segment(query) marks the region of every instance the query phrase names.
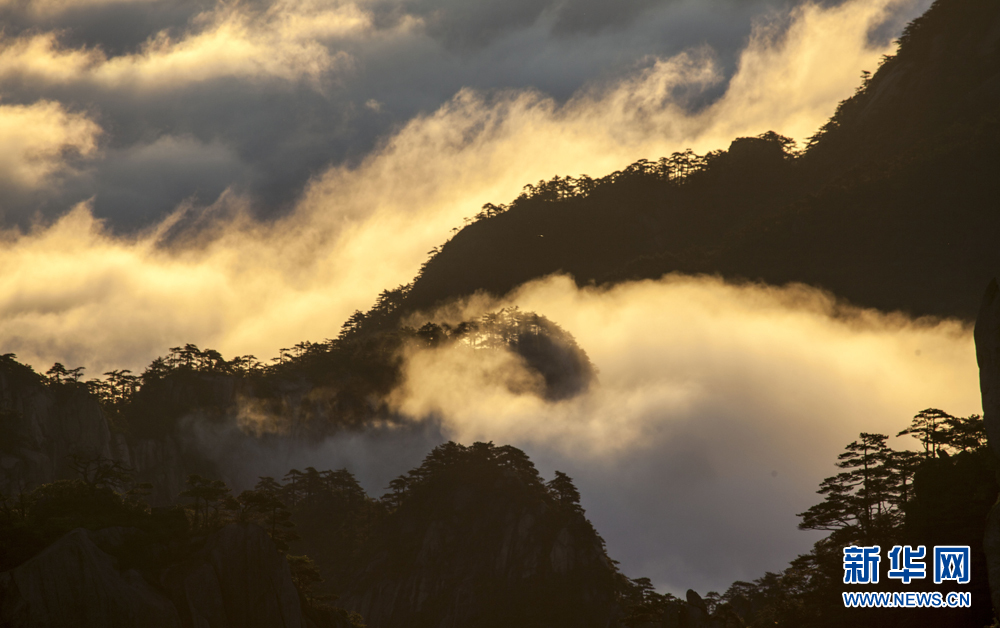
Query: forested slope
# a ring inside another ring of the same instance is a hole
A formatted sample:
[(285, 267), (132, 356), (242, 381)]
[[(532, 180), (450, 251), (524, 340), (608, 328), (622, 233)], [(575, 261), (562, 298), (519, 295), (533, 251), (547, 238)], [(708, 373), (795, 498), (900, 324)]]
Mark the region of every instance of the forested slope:
[(482, 290), (499, 296), (528, 280), (558, 271), (572, 274), (580, 284), (658, 277), (667, 272), (706, 273), (778, 284), (797, 281), (825, 288), (856, 304), (915, 314), (974, 318), (980, 290), (1000, 266), (1000, 211), (1000, 45), (1000, 5), (994, 2), (941, 0), (906, 29), (897, 55), (885, 58), (874, 75), (865, 75), (855, 95), (841, 103), (834, 117), (797, 153), (786, 139), (773, 133), (735, 140), (728, 150), (698, 156), (686, 151), (655, 162), (643, 160), (601, 179), (561, 177), (529, 187), (509, 205), (486, 205), (478, 217), (432, 255), (412, 284), (401, 291), (399, 313), (428, 309), (448, 299)]

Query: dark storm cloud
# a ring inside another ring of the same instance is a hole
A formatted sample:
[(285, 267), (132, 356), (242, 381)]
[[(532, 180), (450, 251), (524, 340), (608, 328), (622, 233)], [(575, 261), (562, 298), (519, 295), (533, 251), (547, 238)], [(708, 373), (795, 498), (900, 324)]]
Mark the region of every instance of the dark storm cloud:
[[(236, 81), (222, 81), (210, 84), (185, 87), (136, 111), (129, 103), (113, 103), (116, 137), (108, 142), (112, 145), (92, 184), (98, 191), (94, 209), (98, 216), (111, 218), (118, 227), (137, 227), (156, 221), (188, 197), (196, 196), (199, 204), (210, 204), (227, 188), (252, 199), (254, 211), (263, 218), (286, 212), (288, 204), (300, 194), (307, 181), (331, 165), (356, 151), (352, 143), (371, 126), (371, 120), (378, 115), (364, 107), (357, 107), (338, 94), (326, 96), (306, 85), (291, 85), (278, 83), (247, 84)], [(172, 147), (168, 150), (151, 152), (151, 146)]]
[(570, 2), (560, 3), (554, 29), (557, 33), (575, 33), (579, 32), (592, 33), (611, 27), (627, 25), (644, 11), (664, 2), (666, 0), (627, 0), (612, 2), (605, 0), (577, 0)]
[(376, 3), (374, 7), (377, 23), (381, 25), (394, 24), (411, 17), (419, 18), (430, 36), (443, 42), (446, 46), (460, 48), (482, 48), (498, 37), (511, 31), (531, 26), (543, 12), (551, 8), (552, 2), (533, 0), (511, 0), (507, 2), (464, 2), (460, 0), (418, 0), (400, 3), (391, 1)]
[(505, 34), (531, 26), (544, 17), (550, 21), (553, 32), (566, 35), (580, 33), (593, 34), (606, 29), (628, 25), (642, 12), (655, 6), (679, 0), (619, 0), (615, 2), (604, 0), (513, 0), (505, 2), (491, 1), (469, 2), (461, 0), (414, 0), (407, 2), (380, 2), (374, 6), (378, 24), (392, 24), (408, 17), (418, 17), (424, 22), (427, 33), (447, 46), (465, 50), (483, 48)]
[[(437, 109), (465, 86), (483, 90), (535, 89), (564, 102), (585, 85), (618, 79), (658, 59), (704, 44), (711, 47), (724, 78), (731, 74), (756, 18), (789, 5), (779, 0), (730, 1), (636, 0), (613, 3), (594, 0), (487, 2), (450, 0), (362, 3), (354, 8), (371, 22), (346, 32), (305, 32), (302, 25), (322, 24), (325, 16), (354, 7), (348, 3), (288, 4), (261, 1), (228, 8), (201, 0), (184, 3), (136, 0), (119, 2), (47, 0), (33, 3), (0, 3), (6, 45), (51, 31), (59, 33), (54, 45), (63, 56), (49, 65), (65, 64), (68, 52), (104, 55), (98, 67), (44, 80), (14, 62), (0, 79), (1, 102), (30, 104), (44, 98), (60, 102), (70, 111), (86, 113), (103, 131), (87, 169), (68, 169), (42, 191), (13, 189), (2, 202), (6, 222), (24, 224), (38, 211), (52, 218), (81, 200), (94, 197), (93, 210), (117, 229), (127, 231), (156, 221), (187, 200), (210, 205), (222, 190), (231, 189), (253, 200), (255, 210), (260, 216), (279, 215), (290, 207), (309, 179), (335, 163), (357, 163), (385, 137), (415, 115)], [(212, 76), (156, 86), (136, 84), (158, 59), (171, 50), (183, 51), (219, 34), (218, 48), (205, 47), (205, 65), (248, 42), (259, 44), (263, 59), (247, 61), (261, 65), (282, 60), (282, 45), (295, 57), (284, 68), (224, 68)], [(132, 160), (157, 142), (189, 142), (191, 159)], [(687, 106), (702, 107), (724, 93), (724, 80), (708, 88), (702, 84), (687, 95)], [(153, 37), (167, 37), (173, 49), (147, 48)], [(331, 67), (307, 68), (320, 52)], [(225, 37), (245, 37), (234, 44), (225, 44)], [(225, 164), (219, 161), (218, 150), (227, 151)]]
[(162, 31), (181, 32), (186, 28), (193, 16), (212, 7), (212, 0), (188, 0), (180, 3), (164, 0), (141, 2), (111, 2), (106, 4), (60, 5), (53, 3), (48, 8), (23, 1), (0, 5), (0, 20), (7, 36), (17, 35), (27, 31), (61, 31), (65, 45), (76, 47), (98, 47), (113, 56), (134, 52), (151, 37)]
[[(7, 219), (24, 224), (38, 208), (53, 217), (81, 200), (93, 196), (95, 215), (110, 219), (115, 230), (128, 231), (156, 222), (185, 200), (209, 205), (227, 188), (254, 199), (254, 209), (263, 217), (284, 211), (310, 178), (346, 156), (369, 149), (372, 138), (363, 138), (361, 148), (354, 146), (361, 134), (373, 136), (384, 129), (371, 129), (379, 114), (364, 107), (355, 107), (339, 98), (327, 98), (306, 87), (295, 88), (246, 85), (234, 81), (227, 89), (215, 84), (186, 87), (137, 107), (134, 98), (118, 98), (98, 93), (89, 94), (86, 110), (99, 112), (94, 118), (104, 130), (100, 137), (101, 153), (87, 165), (75, 158), (76, 170), (67, 173), (44, 192), (11, 190), (2, 202), (14, 206)], [(21, 209), (19, 222), (17, 204)]]

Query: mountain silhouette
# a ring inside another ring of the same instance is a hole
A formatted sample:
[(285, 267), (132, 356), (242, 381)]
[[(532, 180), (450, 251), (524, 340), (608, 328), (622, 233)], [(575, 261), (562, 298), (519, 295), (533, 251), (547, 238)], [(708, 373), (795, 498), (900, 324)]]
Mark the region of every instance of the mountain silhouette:
[(775, 283), (800, 282), (823, 288), (855, 304), (911, 314), (975, 318), (978, 292), (1000, 266), (1000, 211), (1000, 118), (1000, 4), (970, 0), (940, 0), (904, 30), (897, 55), (886, 57), (873, 75), (865, 73), (855, 94), (844, 102), (801, 152), (794, 151), (789, 139), (770, 132), (755, 138), (736, 138), (727, 150), (699, 156), (688, 151), (654, 162), (643, 160), (601, 179), (559, 177), (530, 187), (509, 205), (485, 205), (478, 218), (437, 249), (398, 303), (397, 317), (482, 290), (500, 296), (529, 280), (558, 272), (571, 274), (580, 285), (660, 277), (671, 272), (718, 274), (728, 279)]

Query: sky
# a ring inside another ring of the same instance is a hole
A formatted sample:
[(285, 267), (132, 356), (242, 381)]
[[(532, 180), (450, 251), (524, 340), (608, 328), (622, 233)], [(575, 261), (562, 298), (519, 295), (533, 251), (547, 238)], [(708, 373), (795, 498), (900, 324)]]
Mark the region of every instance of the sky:
[[(474, 92), (495, 115), (506, 116), (505, 102), (530, 95), (552, 107), (617, 89), (639, 100), (602, 104), (637, 107), (654, 119), (674, 106), (689, 111), (707, 106), (734, 86), (743, 93), (721, 116), (733, 118), (712, 133), (703, 128), (680, 130), (662, 120), (619, 120), (627, 134), (648, 131), (673, 136), (656, 149), (721, 146), (734, 134), (779, 126), (789, 135), (811, 134), (839, 99), (850, 93), (862, 69), (872, 69), (906, 19), (916, 15), (927, 0), (870, 0), (814, 5), (792, 0), (624, 0), (613, 4), (594, 0), (493, 1), (427, 0), (289, 0), (233, 2), (142, 0), (0, 0), (0, 135), (8, 149), (0, 164), (3, 197), (0, 213), (6, 224), (29, 225), (37, 215), (50, 219), (91, 198), (93, 213), (119, 232), (131, 232), (162, 219), (180, 205), (210, 206), (227, 191), (247, 199), (257, 217), (276, 217), (294, 210), (309, 182), (337, 166), (354, 167), (383, 149), (409, 122), (443, 113)], [(547, 178), (567, 167), (611, 168), (612, 163), (549, 163), (536, 174)], [(745, 54), (748, 46), (773, 50), (787, 35), (786, 60)], [(777, 94), (794, 97), (781, 111), (764, 111)], [(747, 86), (729, 85), (741, 64)], [(686, 52), (691, 58), (664, 69), (664, 63)], [(632, 143), (633, 154), (654, 147)], [(750, 67), (753, 63), (772, 64), (771, 70)]]
[[(140, 369), (169, 348), (187, 342), (265, 360), (297, 342), (335, 337), (347, 315), (370, 306), (380, 291), (410, 281), (428, 254), (486, 202), (508, 202), (528, 183), (558, 175), (603, 175), (636, 161), (691, 147), (701, 153), (770, 130), (805, 141), (894, 47), (893, 38), (930, 0), (851, 0), (811, 3), (788, 0), (477, 0), (249, 0), (242, 2), (134, 0), (0, 0), (0, 348), (44, 372), (55, 360), (95, 375), (114, 368)], [(544, 467), (560, 468), (578, 480), (588, 512), (629, 575), (648, 575), (663, 588), (711, 587), (778, 568), (812, 541), (793, 527), (836, 454), (865, 424), (900, 430), (914, 413), (932, 404), (960, 414), (977, 411), (970, 335), (961, 324), (916, 322), (870, 312), (846, 321), (831, 312), (827, 295), (670, 278), (599, 295), (573, 289), (556, 277), (520, 292), (515, 299), (571, 331), (602, 373), (597, 389), (565, 405), (541, 406), (531, 398), (498, 398), (490, 417), (475, 403), (476, 369), (458, 368), (463, 356), (438, 356), (431, 373), (458, 369), (450, 392), (415, 376), (397, 396), (398, 409), (420, 424), (430, 412), (439, 420), (404, 447), (418, 461), (417, 441), (485, 439), (522, 445)], [(379, 482), (379, 446), (346, 438), (316, 449), (333, 460), (351, 459)], [(811, 443), (795, 458), (781, 461), (774, 446), (792, 438)], [(657, 499), (620, 489), (611, 482), (655, 482)], [(703, 566), (690, 551), (719, 547)], [(607, 442), (611, 428), (623, 442)]]

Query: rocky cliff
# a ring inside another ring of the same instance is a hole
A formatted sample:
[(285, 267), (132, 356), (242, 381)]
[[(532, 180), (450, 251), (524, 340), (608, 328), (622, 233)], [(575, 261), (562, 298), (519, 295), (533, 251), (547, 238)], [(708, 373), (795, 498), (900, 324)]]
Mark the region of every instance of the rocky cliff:
[[(974, 334), (977, 359), (980, 371), (980, 381), (984, 419), (990, 448), (994, 455), (1000, 456), (1000, 287), (994, 278), (989, 284), (983, 296)], [(983, 541), (987, 562), (987, 566), (992, 600), (994, 609), (1000, 609), (1000, 501), (991, 510), (988, 517)]]
[(299, 628), (310, 624), (305, 621), (289, 567), (264, 530), (252, 524), (232, 524), (200, 541), (179, 560), (156, 569), (127, 567), (121, 557), (141, 533), (135, 529), (112, 528), (96, 531), (76, 529), (39, 554), (11, 571), (0, 573), (0, 624), (12, 626), (94, 628), (122, 627), (167, 628), (189, 626), (220, 628)]
[(364, 616), (368, 625), (378, 628), (488, 626), (602, 627), (612, 625), (618, 613), (618, 593), (623, 579), (605, 553), (603, 542), (585, 517), (567, 477), (562, 486), (543, 485), (522, 451), (481, 442), (467, 448), (451, 443), (434, 450), (422, 466), (403, 479), (407, 486), (398, 499), (398, 505), (372, 536), (341, 603)]
[[(251, 392), (246, 380), (233, 374), (179, 371), (142, 387), (128, 403), (108, 409), (85, 383), (72, 381), (53, 382), (7, 355), (0, 357), (0, 494), (11, 496), (57, 480), (78, 477), (71, 465), (71, 456), (93, 459), (99, 457), (121, 463), (135, 472), (135, 482), (149, 482), (154, 488), (148, 500), (153, 506), (173, 504), (191, 472), (224, 479), (229, 485), (236, 485), (234, 458), (240, 454), (229, 451), (260, 435), (253, 430), (240, 429), (241, 412), (246, 409), (241, 400)], [(302, 385), (276, 396), (274, 404), (292, 414), (300, 411), (305, 395)]]
[(152, 483), (155, 489), (150, 501), (155, 504), (171, 503), (182, 489), (188, 473), (204, 471), (210, 464), (200, 456), (190, 438), (179, 433), (148, 436), (129, 434), (116, 429), (94, 395), (90, 394), (85, 385), (74, 382), (51, 385), (31, 369), (9, 358), (0, 361), (0, 494), (10, 496), (59, 479), (69, 479), (77, 475), (69, 464), (72, 454), (90, 459), (101, 457), (119, 462), (135, 470), (137, 481)]
[(71, 386), (56, 390), (44, 385), (44, 380), (30, 369), (11, 360), (0, 360), (0, 493), (11, 495), (35, 486), (73, 475), (66, 458), (73, 453), (94, 458), (98, 455), (130, 464), (129, 449), (122, 434), (112, 434), (107, 419), (97, 401), (81, 387)]

